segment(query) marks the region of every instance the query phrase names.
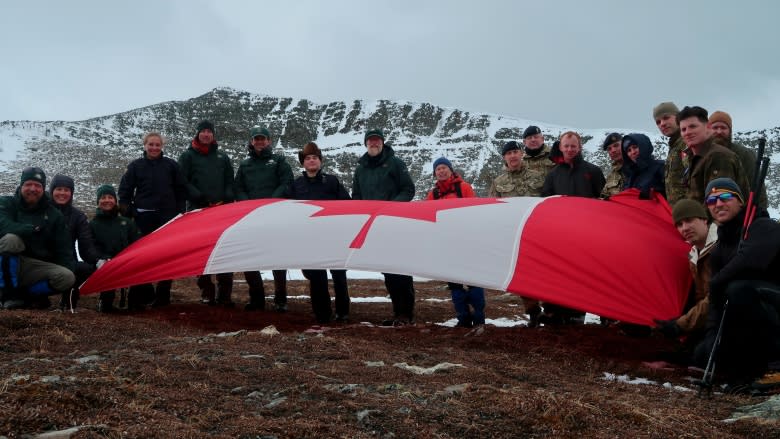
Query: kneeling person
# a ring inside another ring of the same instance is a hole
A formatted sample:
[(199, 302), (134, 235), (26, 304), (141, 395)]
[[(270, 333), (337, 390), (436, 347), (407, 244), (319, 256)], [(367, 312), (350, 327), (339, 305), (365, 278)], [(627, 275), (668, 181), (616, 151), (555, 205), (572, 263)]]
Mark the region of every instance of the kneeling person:
[(74, 284), (72, 246), (64, 217), (50, 202), (45, 192), (46, 178), (44, 171), (36, 167), (29, 167), (22, 172), (20, 184), (14, 196), (0, 197), (0, 246), (2, 273), (0, 277), (0, 303), (6, 310), (33, 306), (43, 308), (49, 305), (48, 295), (67, 293)]

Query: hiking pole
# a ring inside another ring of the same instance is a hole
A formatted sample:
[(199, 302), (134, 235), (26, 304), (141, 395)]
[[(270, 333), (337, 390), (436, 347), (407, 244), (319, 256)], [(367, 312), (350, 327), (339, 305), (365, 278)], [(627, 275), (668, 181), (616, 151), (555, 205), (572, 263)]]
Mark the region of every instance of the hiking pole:
[(716, 352), (720, 344), (722, 335), (728, 302), (727, 300), (723, 305), (723, 310), (718, 329), (708, 361), (702, 379), (696, 383), (699, 387), (699, 392), (698, 396), (702, 397), (705, 391), (708, 398), (711, 396), (712, 388), (712, 384), (715, 368), (715, 360)]
[[(765, 150), (766, 138), (761, 138), (758, 142), (758, 151), (754, 176), (747, 203), (744, 207), (745, 211), (745, 216), (740, 234), (740, 240), (739, 247), (748, 237), (748, 230), (755, 217), (757, 209), (757, 197), (761, 190), (768, 170), (769, 158), (763, 157)], [(705, 390), (710, 397), (716, 362), (716, 355), (722, 338), (722, 334), (728, 305), (728, 298), (724, 303), (721, 317), (716, 335), (710, 355), (702, 379), (696, 383), (700, 387), (699, 392), (700, 398)]]

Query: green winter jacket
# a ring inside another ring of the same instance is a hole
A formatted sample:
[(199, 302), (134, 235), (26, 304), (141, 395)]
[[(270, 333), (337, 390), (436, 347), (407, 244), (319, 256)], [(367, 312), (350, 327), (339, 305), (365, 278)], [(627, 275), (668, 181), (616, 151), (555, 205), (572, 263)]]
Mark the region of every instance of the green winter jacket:
[[(729, 140), (713, 138), (713, 142), (720, 144), (735, 153), (737, 156), (748, 181), (751, 186), (754, 182), (755, 167), (757, 156), (754, 151), (740, 144), (735, 143)], [(768, 205), (768, 201), (766, 189), (766, 185), (764, 183), (758, 202), (759, 207), (766, 209)], [(747, 194), (744, 195), (747, 199)]]
[(250, 144), (250, 152), (248, 157), (240, 163), (235, 179), (234, 190), (237, 201), (266, 198), (282, 198), (294, 179), (291, 167), (282, 154), (272, 154), (270, 146), (257, 153)]
[(726, 148), (713, 142), (712, 137), (698, 148), (697, 153), (691, 158), (690, 167), (689, 183), (687, 197), (695, 201), (703, 203), (706, 195), (704, 192), (708, 183), (714, 179), (723, 177), (733, 179), (740, 187), (743, 194), (748, 194), (750, 189), (746, 174), (743, 170), (738, 158), (733, 152)]
[(137, 228), (133, 220), (119, 215), (117, 211), (107, 213), (97, 208), (94, 220), (90, 220), (90, 226), (95, 239), (95, 245), (100, 259), (108, 259), (114, 257), (131, 244), (141, 237), (140, 231)]
[[(44, 193), (38, 203), (33, 206), (27, 206), (21, 197), (20, 188), (17, 188), (15, 195), (0, 197), (0, 236), (10, 233), (19, 236), (25, 244), (25, 249), (21, 255), (62, 266), (72, 271), (75, 267), (75, 261), (73, 257), (73, 246), (64, 216), (59, 210), (52, 206), (48, 193)], [(35, 227), (39, 227), (39, 231), (35, 231)]]
[(218, 150), (218, 146), (216, 142), (210, 146), (208, 154), (204, 155), (199, 153), (191, 145), (180, 155), (178, 162), (187, 184), (188, 198), (187, 208), (191, 210), (234, 201), (233, 184), (233, 168), (230, 158), (224, 153)]
[(365, 153), (359, 160), (354, 173), (352, 193), (352, 199), (361, 200), (411, 201), (415, 194), (415, 186), (403, 161), (397, 157), (390, 146), (384, 145), (381, 153), (377, 157), (372, 157)]

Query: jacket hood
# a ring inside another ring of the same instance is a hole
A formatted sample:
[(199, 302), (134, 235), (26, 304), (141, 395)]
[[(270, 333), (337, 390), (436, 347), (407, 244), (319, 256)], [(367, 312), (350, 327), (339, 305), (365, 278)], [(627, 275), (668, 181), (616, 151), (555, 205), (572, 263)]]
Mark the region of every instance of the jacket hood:
[(623, 137), (622, 142), (622, 150), (623, 162), (628, 165), (633, 164), (633, 161), (628, 157), (627, 150), (630, 145), (637, 145), (640, 152), (636, 164), (639, 168), (643, 169), (649, 166), (654, 160), (652, 155), (653, 153), (653, 146), (650, 140), (646, 135), (639, 133), (632, 133)]

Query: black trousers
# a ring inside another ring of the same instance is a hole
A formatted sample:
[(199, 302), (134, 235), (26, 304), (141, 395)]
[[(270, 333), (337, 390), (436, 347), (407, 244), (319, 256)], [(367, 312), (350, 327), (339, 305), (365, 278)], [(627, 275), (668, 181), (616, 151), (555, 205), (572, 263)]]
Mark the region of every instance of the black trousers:
[[(748, 381), (765, 373), (769, 362), (780, 359), (780, 284), (763, 281), (744, 280), (731, 282), (724, 291), (727, 302), (720, 346), (716, 352), (717, 371), (725, 375), (728, 381)], [(694, 354), (695, 360), (702, 368), (706, 365), (713, 347), (724, 308), (711, 304), (707, 329), (704, 339), (696, 348)]]
[(392, 302), (393, 311), (395, 318), (413, 320), (414, 316), (414, 310), (415, 294), (412, 276), (388, 273), (383, 273), (385, 280), (385, 285)]

